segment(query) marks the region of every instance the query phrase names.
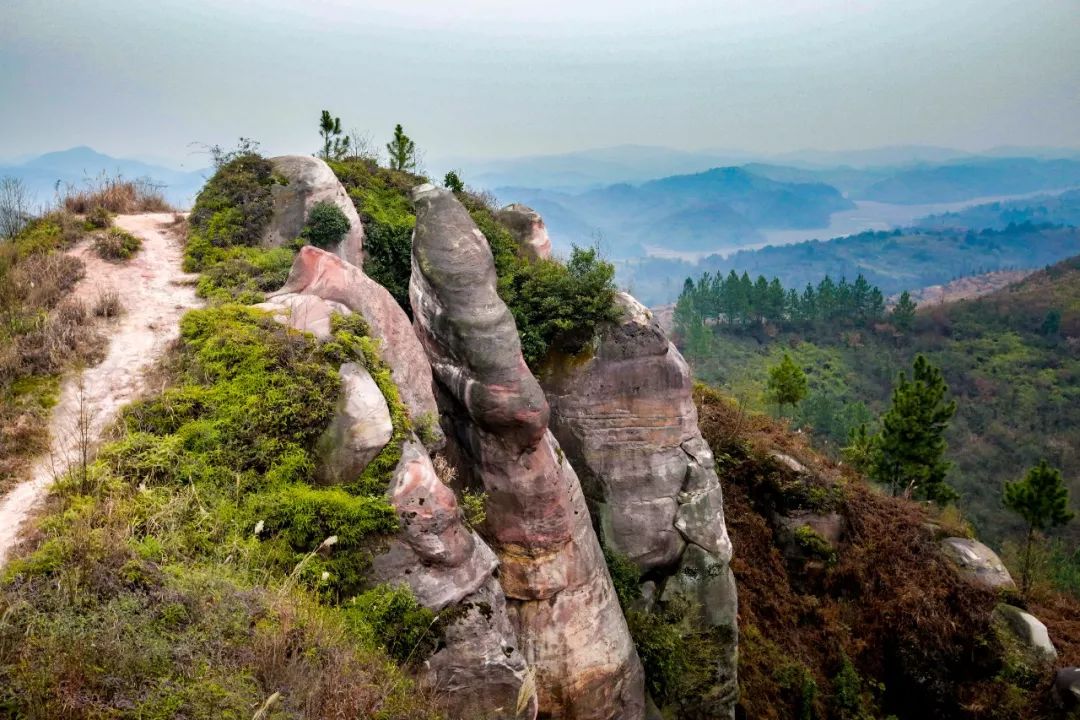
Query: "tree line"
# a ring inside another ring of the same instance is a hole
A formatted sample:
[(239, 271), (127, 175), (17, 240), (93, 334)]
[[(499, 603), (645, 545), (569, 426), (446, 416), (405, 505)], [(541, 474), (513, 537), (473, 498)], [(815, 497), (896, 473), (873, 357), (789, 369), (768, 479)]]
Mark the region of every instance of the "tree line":
[(801, 293), (794, 289), (785, 289), (777, 277), (769, 281), (762, 274), (754, 281), (745, 271), (740, 277), (733, 269), (727, 276), (706, 272), (696, 281), (687, 277), (675, 308), (675, 325), (684, 334), (703, 324), (717, 324), (735, 328), (750, 327), (767, 323), (784, 326), (795, 326), (819, 323), (859, 326), (883, 320), (886, 314), (884, 296), (879, 288), (870, 284), (861, 273), (852, 284), (843, 277), (837, 282), (827, 275), (816, 287), (809, 283)]

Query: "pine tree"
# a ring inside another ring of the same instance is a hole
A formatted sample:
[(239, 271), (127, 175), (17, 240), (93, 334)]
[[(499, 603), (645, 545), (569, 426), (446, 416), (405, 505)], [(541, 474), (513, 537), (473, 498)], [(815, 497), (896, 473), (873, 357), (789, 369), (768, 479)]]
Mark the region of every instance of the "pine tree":
[(767, 395), (770, 400), (777, 403), (782, 415), (783, 407), (786, 403), (794, 406), (804, 399), (807, 393), (807, 379), (803, 370), (792, 359), (789, 354), (785, 352), (779, 364), (772, 367), (768, 370)]
[(389, 156), (389, 162), (392, 169), (403, 171), (415, 171), (417, 164), (415, 142), (404, 133), (401, 123), (395, 126), (393, 140), (386, 145)]
[(341, 160), (348, 152), (350, 144), (350, 138), (343, 135), (340, 118), (331, 116), (329, 111), (323, 109), (320, 120), (320, 134), (323, 139), (323, 148), (319, 156), (325, 160)]
[(465, 187), (463, 182), (457, 172), (453, 170), (446, 172), (444, 179), (444, 186), (455, 193), (460, 193), (464, 191)]
[(1040, 460), (1036, 466), (1030, 469), (1022, 480), (1004, 483), (1003, 504), (1024, 519), (1028, 526), (1021, 572), (1021, 592), (1026, 597), (1030, 588), (1032, 547), (1037, 532), (1044, 532), (1068, 522), (1075, 516), (1069, 508), (1069, 494), (1059, 470), (1050, 466), (1046, 460)]
[(914, 321), (917, 304), (912, 300), (909, 291), (904, 291), (901, 295), (891, 314), (891, 323), (899, 330), (906, 333), (910, 331)]
[(841, 449), (843, 457), (854, 467), (861, 472), (869, 472), (873, 462), (877, 448), (877, 437), (869, 433), (866, 423), (861, 423), (849, 431), (848, 445)]
[(951, 464), (943, 459), (947, 446), (944, 437), (949, 422), (956, 411), (956, 402), (944, 400), (948, 389), (940, 370), (931, 365), (921, 353), (915, 359), (911, 381), (902, 372), (893, 391), (891, 407), (881, 419), (881, 430), (876, 440), (871, 475), (891, 488), (893, 494), (913, 495), (943, 503), (956, 498), (956, 492), (944, 481)]

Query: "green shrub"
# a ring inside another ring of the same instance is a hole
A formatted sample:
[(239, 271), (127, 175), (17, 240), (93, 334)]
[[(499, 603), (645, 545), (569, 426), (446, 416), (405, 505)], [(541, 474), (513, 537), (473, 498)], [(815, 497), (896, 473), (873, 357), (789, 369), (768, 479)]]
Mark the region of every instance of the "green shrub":
[(412, 227), (408, 225), (393, 226), (372, 221), (366, 226), (364, 246), (364, 272), (388, 290), (401, 307), (411, 316), (412, 312), (409, 297), (409, 283), (411, 275)]
[(94, 247), (99, 256), (106, 260), (117, 261), (127, 260), (134, 256), (142, 246), (141, 239), (117, 227), (110, 227), (101, 234), (95, 236)]
[(104, 206), (98, 205), (88, 212), (86, 216), (86, 223), (90, 229), (107, 229), (112, 223), (112, 218), (109, 212)]
[(254, 247), (258, 245), (272, 217), (273, 207), (271, 188), (275, 182), (272, 165), (268, 160), (254, 153), (238, 155), (222, 165), (199, 193), (189, 218), (190, 233), (185, 254), (185, 270), (198, 271), (220, 259), (220, 249), (238, 246)]
[(627, 557), (604, 545), (603, 553), (616, 593), (624, 612), (631, 609), (633, 601), (641, 597), (640, 584), (640, 572), (637, 566)]
[(504, 295), (516, 321), (526, 362), (535, 370), (551, 351), (574, 356), (586, 349), (594, 339), (601, 324), (620, 320), (620, 312), (615, 303), (614, 267), (599, 259), (596, 249), (586, 250), (574, 247), (569, 263), (564, 265), (552, 259), (520, 264), (505, 284)]
[(330, 201), (321, 201), (314, 204), (310, 210), (304, 227), (299, 238), (303, 241), (324, 249), (338, 245), (345, 237), (351, 227), (349, 220), (338, 206)]
[(360, 636), (369, 634), (397, 661), (403, 664), (424, 659), (435, 649), (437, 638), (432, 631), (437, 619), (435, 613), (421, 606), (406, 585), (394, 586), (385, 584), (377, 586), (353, 599), (344, 609), (346, 619)]

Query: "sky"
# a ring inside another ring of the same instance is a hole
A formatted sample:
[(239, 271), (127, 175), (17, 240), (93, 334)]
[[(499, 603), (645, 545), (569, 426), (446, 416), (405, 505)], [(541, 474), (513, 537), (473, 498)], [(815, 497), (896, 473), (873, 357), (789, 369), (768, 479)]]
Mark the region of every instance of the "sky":
[(905, 144), (938, 145), (973, 151), (1004, 145), (1080, 146), (1080, 0), (664, 0), (28, 0), (0, 0), (0, 160), (86, 144), (108, 154), (205, 166), (193, 143), (232, 145), (239, 136), (255, 138), (268, 153), (312, 152), (318, 147), (317, 120), (323, 108), (342, 118), (342, 124), (383, 144), (400, 121), (428, 158), (524, 156), (626, 144), (775, 153), (804, 149), (841, 150)]

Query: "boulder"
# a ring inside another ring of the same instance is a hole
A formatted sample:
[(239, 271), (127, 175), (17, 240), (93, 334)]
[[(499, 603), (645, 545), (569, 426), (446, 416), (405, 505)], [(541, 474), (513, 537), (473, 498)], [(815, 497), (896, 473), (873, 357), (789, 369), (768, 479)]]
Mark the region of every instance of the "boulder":
[(447, 617), (440, 649), (426, 663), (423, 679), (444, 699), (445, 709), (454, 717), (535, 718), (536, 706), (535, 694), (525, 691), (526, 707), (520, 714), (515, 709), (530, 672), (509, 623), (504, 596), (495, 576), (499, 561), (486, 543), (466, 526), (454, 494), (438, 477), (426, 449), (413, 437), (403, 444), (402, 455), (388, 493), (401, 525), (401, 532), (389, 541), (387, 551), (372, 559), (371, 582), (406, 583), (422, 605)]
[(539, 213), (524, 205), (514, 203), (506, 206), (496, 213), (497, 219), (511, 230), (523, 257), (533, 260), (551, 258), (551, 243), (543, 220)]
[(335, 313), (346, 315), (352, 311), (340, 303), (324, 300), (314, 295), (287, 293), (274, 295), (271, 300), (253, 306), (271, 313), (275, 320), (303, 332), (309, 332), (322, 341), (329, 339), (332, 334), (332, 317)]
[(373, 336), (379, 340), (382, 357), (389, 367), (402, 399), (415, 423), (421, 423), (430, 418), (435, 426), (428, 441), (432, 450), (442, 445), (442, 436), (434, 420), (439, 415), (433, 391), (432, 368), (406, 314), (385, 288), (367, 276), (357, 267), (330, 253), (311, 246), (304, 246), (297, 254), (285, 286), (266, 300), (272, 304), (287, 303), (292, 295), (316, 296), (333, 307), (342, 306), (361, 315), (371, 328)]
[(578, 471), (604, 545), (629, 558), (651, 578), (665, 580), (660, 601), (668, 602), (681, 595), (695, 601), (703, 608), (699, 622), (718, 629), (731, 640), (717, 659), (715, 692), (710, 694), (710, 707), (701, 710), (709, 717), (732, 717), (737, 699), (736, 665), (737, 637), (735, 585), (729, 566), (732, 551), (724, 520), (722, 492), (712, 453), (699, 430), (689, 368), (651, 312), (625, 292), (616, 297), (623, 319), (602, 329), (595, 350), (574, 358), (551, 358), (541, 378), (551, 409), (551, 427), (573, 467)]
[(644, 692), (642, 671), (589, 518), (588, 509), (577, 477), (548, 428), (549, 408), (541, 388), (525, 364), (512, 315), (497, 294), (494, 264), (488, 243), (451, 192), (423, 184), (412, 193), (417, 214), (410, 295), (416, 326), (440, 391), (444, 424), (473, 478), (487, 493), (485, 532), (501, 562), (499, 580), (507, 598), (507, 611), (524, 657), (535, 673), (541, 716), (582, 720), (640, 720), (644, 715)]
[(1065, 667), (1057, 670), (1052, 687), (1052, 695), (1058, 705), (1070, 710), (1080, 707), (1080, 668), (1074, 667)]
[(1045, 625), (1034, 616), (1019, 608), (1006, 604), (998, 604), (994, 611), (994, 619), (999, 625), (1007, 628), (1022, 645), (1025, 651), (1031, 654), (1035, 660), (1047, 663), (1055, 661), (1057, 657), (1057, 651), (1049, 637), (1048, 631)]
[(989, 590), (1015, 590), (1016, 586), (1010, 574), (998, 556), (987, 546), (973, 539), (953, 537), (941, 540), (941, 548), (946, 557), (955, 565), (961, 577), (974, 584)]
[(393, 428), (390, 412), (383, 394), (366, 369), (359, 364), (349, 362), (340, 367), (341, 390), (334, 418), (317, 444), (317, 453), (320, 460), (317, 475), (322, 483), (341, 484), (355, 481), (371, 461), (385, 446), (392, 436)]
[(290, 243), (298, 237), (303, 229), (310, 211), (316, 203), (328, 201), (336, 205), (344, 214), (350, 225), (350, 229), (340, 244), (329, 250), (350, 263), (361, 268), (363, 261), (364, 228), (355, 207), (344, 188), (331, 169), (324, 160), (311, 156), (292, 155), (271, 158), (274, 173), (286, 182), (272, 185), (273, 215), (264, 238), (264, 245), (271, 247), (279, 247)]

